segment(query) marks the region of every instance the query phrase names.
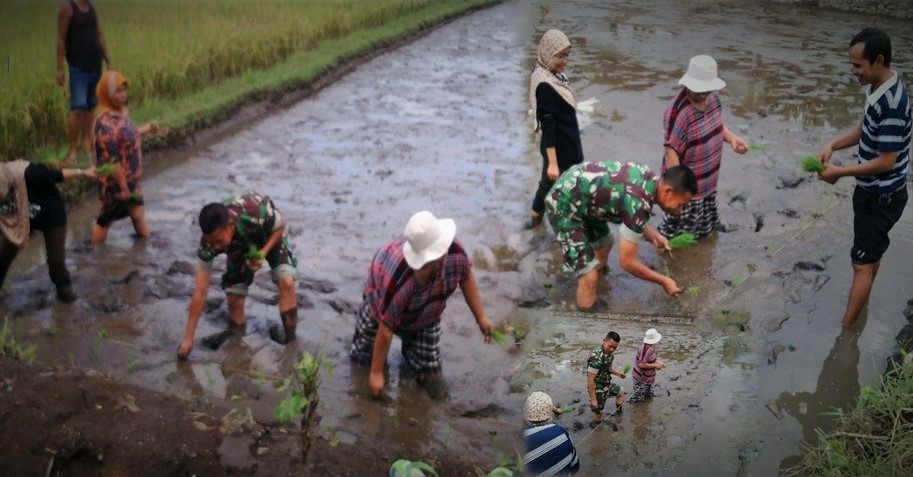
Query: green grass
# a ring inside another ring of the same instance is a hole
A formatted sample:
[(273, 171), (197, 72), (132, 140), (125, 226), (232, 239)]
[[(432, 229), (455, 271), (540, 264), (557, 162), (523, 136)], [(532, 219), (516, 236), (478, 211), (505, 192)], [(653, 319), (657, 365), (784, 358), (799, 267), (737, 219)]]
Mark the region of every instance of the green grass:
[(0, 356), (5, 356), (25, 362), (30, 364), (34, 362), (35, 358), (36, 345), (26, 347), (16, 340), (10, 323), (8, 319), (4, 319), (3, 324), (0, 328)]
[(106, 163), (99, 165), (96, 169), (96, 174), (101, 177), (105, 177), (114, 174), (118, 167), (115, 163)]
[(817, 156), (812, 155), (808, 155), (800, 158), (800, 164), (802, 168), (805, 172), (810, 172), (817, 173), (823, 171), (826, 167), (820, 160)]
[[(294, 88), (313, 80), (341, 61), (463, 11), (495, 2), (491, 0), (269, 0), (254, 2), (245, 0), (99, 0), (95, 2), (114, 66), (129, 79), (131, 114), (137, 124), (154, 119), (167, 127), (171, 134), (183, 135), (218, 120), (251, 95)], [(0, 34), (6, 58), (1, 58), (0, 88), (6, 93), (0, 97), (0, 158), (23, 156), (34, 159), (53, 156), (65, 142), (65, 123), (68, 112), (65, 90), (55, 83), (56, 17), (60, 0), (10, 0)]]
[(837, 425), (833, 431), (825, 433), (818, 430), (818, 443), (806, 443), (802, 462), (785, 471), (786, 476), (822, 475), (835, 476), (880, 475), (908, 475), (913, 466), (913, 361), (908, 354), (903, 363), (888, 374), (888, 378), (878, 387), (865, 386), (861, 390), (857, 404), (848, 411), (835, 410)]

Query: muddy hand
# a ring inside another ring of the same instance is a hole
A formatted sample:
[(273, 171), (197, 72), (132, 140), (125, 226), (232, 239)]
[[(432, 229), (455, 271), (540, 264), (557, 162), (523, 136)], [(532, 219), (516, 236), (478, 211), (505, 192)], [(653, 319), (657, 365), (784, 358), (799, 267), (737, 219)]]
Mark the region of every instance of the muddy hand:
[(258, 271), (262, 266), (263, 259), (260, 260), (255, 261), (249, 260), (247, 260), (246, 264), (249, 269), (254, 272)]
[(485, 343), (491, 343), (492, 341), (491, 332), (494, 328), (494, 324), (486, 317), (483, 316), (478, 322), (480, 330), (484, 336)]
[(374, 397), (380, 397), (383, 391), (385, 380), (382, 372), (371, 372), (369, 376), (369, 385), (371, 392)]
[(182, 341), (177, 352), (177, 357), (182, 360), (186, 360), (191, 352), (193, 343), (192, 340), (186, 340), (186, 339)]
[(663, 287), (665, 292), (670, 296), (674, 297), (678, 297), (683, 291), (673, 279), (666, 277), (666, 280), (663, 281)]

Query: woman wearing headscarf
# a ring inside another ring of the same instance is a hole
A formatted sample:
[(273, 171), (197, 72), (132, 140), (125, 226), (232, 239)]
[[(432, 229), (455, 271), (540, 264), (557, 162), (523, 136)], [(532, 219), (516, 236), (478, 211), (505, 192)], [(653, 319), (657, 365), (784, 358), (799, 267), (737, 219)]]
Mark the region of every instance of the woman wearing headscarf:
[(533, 200), (530, 218), (526, 225), (527, 230), (534, 228), (542, 223), (545, 206), (544, 199), (559, 175), (572, 166), (583, 162), (583, 153), (577, 116), (575, 97), (568, 84), (568, 79), (564, 72), (567, 67), (571, 46), (567, 36), (559, 30), (553, 29), (546, 32), (540, 40), (537, 63), (531, 75), (529, 94), (529, 100), (536, 119), (536, 131), (541, 131), (540, 151), (543, 159), (542, 171), (538, 189)]
[(52, 169), (43, 164), (33, 164), (23, 159), (0, 163), (0, 289), (4, 284), (7, 272), (20, 249), (25, 247), (32, 232), (39, 230), (43, 232), (50, 278), (56, 287), (58, 300), (64, 303), (74, 302), (76, 297), (72, 287), (71, 278), (65, 262), (66, 212), (63, 200), (55, 184), (64, 180), (78, 177), (95, 178), (95, 168), (81, 169)]
[(145, 220), (143, 195), (139, 180), (143, 171), (143, 159), (141, 147), (141, 137), (145, 134), (158, 131), (158, 125), (152, 121), (137, 128), (128, 115), (127, 79), (115, 70), (108, 70), (102, 76), (97, 87), (97, 94), (99, 105), (94, 127), (94, 166), (100, 167), (106, 164), (112, 164), (116, 166), (113, 173), (99, 178), (99, 187), (101, 206), (93, 231), (92, 243), (97, 244), (105, 242), (110, 225), (117, 220), (130, 217), (138, 237), (146, 237), (150, 235), (150, 230)]

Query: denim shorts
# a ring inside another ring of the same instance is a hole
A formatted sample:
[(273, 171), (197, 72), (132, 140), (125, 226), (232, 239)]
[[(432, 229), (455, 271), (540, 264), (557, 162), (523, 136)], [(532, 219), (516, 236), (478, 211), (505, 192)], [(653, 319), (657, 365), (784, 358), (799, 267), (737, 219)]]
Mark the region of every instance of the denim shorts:
[(101, 70), (93, 72), (84, 70), (70, 65), (69, 70), (70, 110), (93, 110), (97, 104), (96, 88), (101, 76)]

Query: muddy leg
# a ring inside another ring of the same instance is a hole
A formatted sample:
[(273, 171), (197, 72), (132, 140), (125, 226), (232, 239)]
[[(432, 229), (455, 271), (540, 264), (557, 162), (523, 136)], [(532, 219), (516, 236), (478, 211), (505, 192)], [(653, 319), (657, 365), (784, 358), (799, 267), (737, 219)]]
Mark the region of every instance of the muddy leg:
[(137, 236), (145, 238), (150, 236), (151, 233), (145, 218), (144, 209), (144, 205), (135, 205), (130, 207), (129, 213)]
[(846, 310), (842, 320), (843, 327), (853, 327), (859, 315), (868, 302), (873, 283), (878, 271), (881, 261), (869, 264), (852, 264), (854, 273)]
[(281, 333), (277, 325), (270, 326), (270, 335), (273, 340), (281, 344), (285, 344), (294, 339), (296, 335), (297, 317), (297, 298), (295, 294), (294, 283), (294, 278), (286, 276), (281, 278), (276, 282), (279, 289), (279, 301), (280, 315), (283, 328)]
[(97, 224), (93, 224), (93, 230), (92, 237), (91, 241), (92, 245), (96, 245), (101, 244), (105, 242), (108, 234), (108, 227), (103, 227)]
[(577, 292), (576, 297), (576, 303), (579, 309), (586, 310), (592, 308), (596, 300), (596, 290), (599, 274), (598, 267), (578, 278)]
[(229, 312), (229, 318), (232, 325), (238, 326), (242, 326), (246, 325), (246, 318), (244, 310), (245, 296), (234, 294), (228, 294), (226, 295)]

